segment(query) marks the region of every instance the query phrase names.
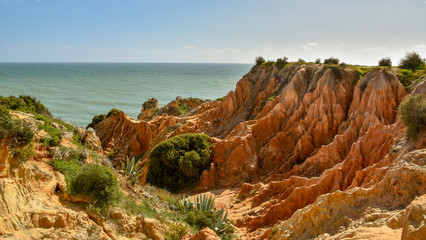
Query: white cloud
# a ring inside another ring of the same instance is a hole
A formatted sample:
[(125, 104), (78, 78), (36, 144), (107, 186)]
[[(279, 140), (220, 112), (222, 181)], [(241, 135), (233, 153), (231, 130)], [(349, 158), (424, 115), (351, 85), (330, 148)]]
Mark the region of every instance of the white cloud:
[(187, 45), (189, 46), (186, 46), (183, 48), (188, 49), (195, 49), (195, 47), (191, 45)]
[(356, 52), (360, 53), (377, 52), (383, 52), (388, 50), (388, 48), (384, 46), (380, 47), (369, 47), (358, 49), (360, 48), (354, 48), (353, 51)]
[(308, 42), (300, 45), (301, 49), (308, 51), (309, 51), (314, 47), (318, 46), (318, 44), (314, 42)]
[(237, 51), (231, 48), (227, 48), (223, 51), (227, 52), (234, 53), (238, 52)]
[(415, 45), (412, 47), (416, 50), (426, 50), (426, 44), (424, 43), (416, 45)]
[(237, 51), (231, 48), (226, 48), (224, 49), (215, 49), (214, 52), (219, 53), (236, 53)]
[(271, 48), (264, 48), (263, 47), (262, 52), (267, 52), (270, 53), (275, 51)]

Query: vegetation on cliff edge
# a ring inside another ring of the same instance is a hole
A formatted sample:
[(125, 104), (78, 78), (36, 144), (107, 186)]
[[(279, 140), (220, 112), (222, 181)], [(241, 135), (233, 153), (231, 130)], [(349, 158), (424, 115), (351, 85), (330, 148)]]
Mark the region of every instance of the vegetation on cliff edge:
[(158, 144), (151, 152), (149, 156), (150, 160), (147, 177), (147, 182), (155, 186), (168, 189), (170, 191), (177, 192), (190, 187), (197, 183), (202, 172), (210, 167), (211, 160), (210, 156), (212, 144), (209, 142), (210, 136), (203, 134), (191, 133), (173, 137)]
[(420, 94), (418, 95), (413, 95), (408, 97), (405, 101), (401, 103), (399, 107), (400, 117), (401, 120), (407, 128), (406, 132), (408, 137), (415, 140), (420, 133), (425, 131), (426, 127), (426, 99)]

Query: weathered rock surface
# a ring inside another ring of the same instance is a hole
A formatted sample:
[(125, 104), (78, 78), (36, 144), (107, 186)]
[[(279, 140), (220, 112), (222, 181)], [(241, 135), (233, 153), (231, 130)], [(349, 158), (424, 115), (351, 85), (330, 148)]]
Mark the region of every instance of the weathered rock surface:
[(83, 127), (79, 127), (74, 129), (74, 133), (78, 136), (79, 136), (81, 142), (87, 147), (92, 150), (93, 150), (99, 154), (103, 154), (103, 150), (101, 144), (101, 142), (94, 129), (90, 127), (87, 129), (81, 128)]
[(191, 236), (190, 240), (220, 240), (221, 238), (217, 236), (215, 232), (209, 228), (204, 228), (198, 232), (192, 237)]
[(138, 119), (141, 120), (149, 120), (150, 117), (157, 111), (158, 107), (158, 100), (154, 98), (151, 98), (144, 102), (142, 105), (141, 113), (138, 115)]
[[(236, 197), (225, 204), (229, 209), (231, 217), (247, 238), (263, 238), (270, 234), (274, 226), (280, 226), (280, 230), (275, 235), (277, 239), (302, 239), (319, 237), (327, 240), (327, 235), (336, 239), (369, 237), (368, 228), (380, 239), (380, 232), (386, 236), (401, 236), (403, 227), (402, 210), (416, 197), (425, 194), (425, 174), (423, 165), (418, 163), (423, 150), (413, 151), (424, 147), (420, 139), (416, 145), (405, 140), (405, 128), (398, 120), (397, 107), (407, 94), (394, 73), (386, 69), (374, 69), (357, 81), (357, 73), (349, 68), (332, 67), (328, 68), (315, 65), (294, 65), (280, 70), (274, 67), (255, 67), (238, 82), (235, 91), (231, 91), (222, 102), (216, 101), (205, 102), (183, 117), (159, 116), (149, 121), (135, 121), (123, 113), (114, 118), (108, 119), (95, 126), (103, 147), (121, 151), (121, 156), (149, 153), (150, 149), (162, 140), (175, 135), (191, 132), (202, 132), (213, 136), (213, 166), (201, 175), (198, 191), (220, 188), (240, 187)], [(372, 209), (382, 209), (385, 213), (372, 217), (364, 214)], [(385, 223), (372, 226), (363, 224), (376, 217)], [(425, 94), (423, 82), (412, 92)]]
[[(59, 181), (49, 165), (42, 161), (29, 161), (18, 165), (13, 158), (8, 157), (2, 163), (8, 167), (9, 171), (5, 172), (0, 178), (0, 236), (6, 239), (40, 239), (44, 238), (53, 239), (110, 239), (87, 215), (84, 211), (78, 211), (62, 204), (60, 200), (55, 193)], [(2, 156), (9, 156), (10, 154), (6, 145), (2, 145)]]

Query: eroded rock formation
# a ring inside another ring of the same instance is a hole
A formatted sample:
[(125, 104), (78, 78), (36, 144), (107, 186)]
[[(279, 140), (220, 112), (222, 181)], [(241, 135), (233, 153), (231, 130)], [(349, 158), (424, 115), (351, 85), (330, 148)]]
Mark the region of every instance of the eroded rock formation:
[[(395, 208), (407, 206), (415, 197), (425, 194), (425, 174), (422, 160), (423, 152), (411, 152), (416, 149), (422, 148), (422, 144), (413, 145), (405, 139), (404, 125), (398, 121), (397, 108), (406, 95), (406, 91), (400, 83), (396, 74), (387, 69), (374, 69), (358, 80), (356, 72), (350, 68), (328, 67), (313, 65), (293, 65), (280, 70), (275, 67), (255, 67), (238, 82), (235, 91), (231, 91), (222, 102), (216, 101), (205, 102), (184, 117), (159, 116), (148, 122), (130, 119), (123, 112), (120, 116), (105, 121), (95, 126), (104, 148), (121, 149), (126, 154), (138, 155), (149, 152), (154, 145), (171, 136), (191, 132), (202, 132), (213, 136), (213, 162), (211, 168), (203, 173), (197, 191), (203, 191), (211, 189), (237, 187), (236, 198), (227, 202), (231, 217), (248, 238), (265, 238), (270, 234), (279, 239), (301, 239), (340, 234), (339, 229), (350, 235), (354, 228), (362, 233), (365, 226), (353, 218), (365, 224), (365, 213), (373, 209), (381, 208), (387, 213), (376, 218), (383, 220), (384, 224), (378, 224), (379, 232), (386, 228), (393, 234), (400, 236), (404, 222), (401, 217), (396, 220), (394, 216), (402, 211), (391, 212)], [(424, 93), (424, 82), (413, 92)]]

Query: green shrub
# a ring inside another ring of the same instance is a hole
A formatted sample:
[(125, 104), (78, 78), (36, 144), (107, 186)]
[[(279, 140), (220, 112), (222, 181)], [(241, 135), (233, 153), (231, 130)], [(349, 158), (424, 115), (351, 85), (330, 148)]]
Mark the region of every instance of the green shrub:
[(96, 115), (92, 118), (92, 122), (87, 126), (87, 128), (92, 127), (93, 127), (97, 124), (102, 121), (106, 118), (106, 115), (104, 114), (99, 114), (101, 115)]
[(115, 108), (114, 108), (110, 110), (106, 116), (106, 118), (111, 117), (109, 116), (114, 116), (119, 115), (121, 111), (119, 109)]
[(302, 64), (305, 63), (305, 60), (301, 58), (299, 58), (297, 62), (298, 64)]
[(164, 237), (165, 240), (181, 240), (188, 232), (188, 231), (184, 225), (180, 224), (172, 224), (169, 229), (169, 230)]
[(192, 210), (186, 214), (186, 216), (184, 220), (186, 222), (190, 225), (194, 227), (197, 231), (200, 230), (205, 227), (210, 227), (214, 225), (214, 220), (213, 222), (214, 217), (212, 212), (201, 211), (197, 209)]
[(352, 68), (352, 69), (356, 71), (356, 76), (353, 82), (353, 86), (355, 86), (359, 80), (365, 76), (366, 74), (372, 70), (372, 68), (364, 67), (349, 66)]
[(197, 230), (204, 227), (208, 227), (215, 231), (222, 239), (233, 239), (234, 228), (227, 217), (228, 212), (223, 209), (217, 211), (214, 205), (214, 199), (212, 196), (202, 195), (198, 195), (191, 198), (195, 201), (192, 201), (190, 197), (184, 194), (182, 199), (177, 205), (177, 209), (185, 214), (184, 220), (186, 222)]
[(403, 68), (407, 69), (411, 69), (415, 70), (416, 69), (423, 68), (425, 63), (424, 61), (417, 52), (413, 51), (414, 52), (410, 52), (406, 53), (406, 56), (400, 60), (400, 67)]
[(276, 66), (280, 69), (284, 68), (289, 62), (288, 63), (288, 58), (286, 57), (282, 57), (284, 58), (278, 58), (276, 61)]
[(93, 198), (94, 202), (94, 206), (103, 209), (107, 209), (113, 204), (117, 202), (119, 198), (119, 188), (118, 181), (115, 175), (107, 167), (94, 164), (87, 164), (82, 167), (75, 179), (72, 183), (72, 189), (73, 193), (85, 195)]
[(402, 85), (407, 88), (412, 85), (412, 82), (417, 78), (415, 74), (416, 73), (410, 70), (402, 69), (398, 71), (398, 73), (399, 79)]
[(179, 103), (178, 108), (177, 110), (180, 115), (183, 115), (190, 111), (190, 110), (186, 105)]
[(14, 120), (10, 114), (8, 109), (0, 104), (0, 139), (7, 139), (12, 148), (18, 148), (23, 147), (31, 143), (33, 139), (34, 134), (30, 128), (20, 126), (19, 120)]
[(54, 159), (50, 163), (55, 170), (60, 172), (64, 174), (67, 185), (67, 191), (72, 192), (72, 184), (74, 180), (75, 180), (79, 173), (81, 168), (78, 162), (78, 158), (76, 158), (70, 157), (70, 158), (66, 160), (62, 160)]
[(390, 67), (392, 66), (392, 62), (390, 58), (388, 57), (384, 58), (383, 58), (379, 60), (378, 65), (379, 66)]
[(256, 56), (255, 62), (256, 66), (259, 66), (263, 64), (264, 62), (265, 64), (265, 59), (263, 57), (259, 56), (257, 58)]
[(407, 131), (407, 136), (411, 139), (416, 139), (418, 134), (426, 129), (426, 101), (421, 94), (413, 96), (409, 96), (405, 101), (400, 104), (399, 108), (400, 118), (401, 120), (407, 128), (406, 133)]
[(203, 171), (209, 168), (211, 161), (210, 155), (212, 145), (209, 141), (210, 137), (204, 134), (191, 133), (173, 137), (158, 144), (151, 152), (149, 156), (150, 160), (147, 177), (147, 182), (153, 185), (161, 188), (165, 188), (172, 192), (177, 192), (183, 189), (189, 188), (198, 182), (200, 176)]
[(41, 141), (44, 145), (51, 147), (59, 146), (60, 142), (60, 140), (58, 135), (54, 135), (54, 136), (46, 138), (42, 138)]
[(219, 97), (221, 98), (217, 98), (216, 100), (221, 102), (226, 98), (224, 97)]
[(316, 64), (320, 64), (321, 63), (321, 59), (319, 58), (318, 57), (315, 61)]
[(324, 60), (324, 64), (331, 64), (335, 65), (339, 64), (339, 59), (332, 57), (329, 58)]
[(157, 215), (157, 211), (153, 208), (151, 206), (146, 198), (141, 199), (141, 203), (138, 204), (132, 197), (128, 196), (125, 196), (120, 202), (120, 207), (125, 210), (128, 215), (142, 215), (148, 217), (154, 217)]
[(40, 114), (51, 117), (51, 114), (46, 107), (42, 104), (35, 98), (28, 96), (24, 96), (22, 95), (18, 97), (18, 98), (14, 96), (4, 97), (0, 96), (0, 105), (2, 105), (7, 108), (12, 110), (25, 112), (35, 114)]
[(35, 151), (34, 146), (32, 143), (26, 146), (14, 148), (12, 151), (14, 156), (16, 157), (19, 162), (25, 162), (32, 158), (35, 154)]
[(46, 137), (41, 140), (44, 145), (52, 147), (58, 146), (60, 143), (60, 135), (62, 132), (62, 131), (54, 127), (52, 123), (53, 122), (56, 120), (45, 116), (39, 115), (38, 114), (35, 118), (35, 119), (44, 121), (43, 125), (41, 127), (44, 131), (48, 133), (50, 137)]

